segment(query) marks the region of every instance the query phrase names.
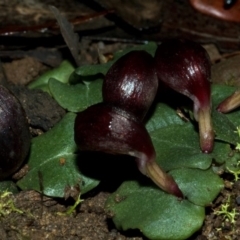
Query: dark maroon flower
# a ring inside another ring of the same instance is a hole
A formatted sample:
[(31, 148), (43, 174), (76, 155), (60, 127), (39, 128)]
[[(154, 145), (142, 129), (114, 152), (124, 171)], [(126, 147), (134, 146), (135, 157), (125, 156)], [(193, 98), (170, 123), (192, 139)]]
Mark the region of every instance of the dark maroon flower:
[(115, 106), (125, 110), (141, 120), (143, 119), (152, 103), (154, 99), (157, 92), (158, 86), (158, 81), (157, 76), (155, 71), (153, 58), (150, 54), (144, 51), (131, 51), (116, 61), (106, 74), (103, 84), (103, 99), (105, 102), (113, 104)]
[(8, 90), (4, 87), (0, 85), (0, 179), (6, 178), (16, 171), (21, 166), (27, 155), (29, 151), (30, 145), (30, 135), (29, 128), (25, 113), (20, 103), (14, 95)]
[(192, 41), (173, 39), (163, 42), (157, 49), (155, 56), (155, 64), (158, 78), (168, 86), (176, 91), (189, 97), (194, 103), (194, 113), (195, 119), (199, 122), (200, 144), (202, 151), (208, 153), (212, 151), (214, 142), (214, 135), (211, 118), (211, 107), (210, 76), (210, 63), (208, 55), (204, 48), (200, 45)]
[(75, 122), (75, 141), (80, 150), (93, 151), (99, 151), (114, 154), (120, 154), (129, 155), (135, 157), (139, 170), (145, 175), (151, 178), (161, 189), (178, 197), (184, 197), (173, 178), (162, 170), (155, 161), (156, 155), (151, 139), (144, 125), (139, 120), (120, 108), (114, 107), (105, 103), (101, 103), (91, 106), (82, 112), (78, 113)]

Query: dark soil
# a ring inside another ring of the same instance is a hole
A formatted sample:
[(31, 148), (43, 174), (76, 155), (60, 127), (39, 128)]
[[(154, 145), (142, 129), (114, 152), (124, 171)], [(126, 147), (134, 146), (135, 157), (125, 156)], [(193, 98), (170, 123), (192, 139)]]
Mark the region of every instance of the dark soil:
[[(83, 202), (77, 207), (75, 212), (69, 215), (66, 214), (67, 209), (74, 204), (74, 199), (52, 199), (44, 196), (40, 193), (32, 191), (22, 191), (10, 197), (13, 201), (16, 208), (21, 210), (22, 213), (14, 211), (4, 215), (0, 211), (0, 240), (7, 240), (30, 239), (66, 239), (71, 240), (75, 239), (90, 240), (117, 240), (132, 239), (137, 240), (146, 239), (140, 232), (136, 230), (125, 232), (120, 231), (115, 228), (110, 216), (104, 210), (104, 204), (110, 192), (107, 187), (100, 184), (100, 186), (88, 193), (82, 196)], [(234, 182), (234, 177), (230, 174), (221, 175), (225, 181), (225, 187), (214, 202), (206, 208), (206, 218), (202, 227), (190, 240), (202, 240), (207, 239), (211, 240), (220, 239), (240, 239), (240, 214), (236, 215), (234, 224), (224, 215), (217, 215), (216, 213), (224, 204), (229, 203), (228, 211), (231, 212), (234, 208), (238, 214), (240, 210), (240, 181)], [(63, 116), (65, 112), (49, 95), (38, 90), (29, 90), (23, 85), (19, 86), (10, 84), (12, 90), (22, 103), (27, 115), (33, 137), (43, 133), (52, 128)], [(14, 84), (24, 84), (34, 79), (48, 68), (44, 65), (34, 59), (28, 57), (20, 60), (9, 62), (4, 67), (8, 80), (14, 82)], [(86, 42), (87, 47), (82, 54), (83, 61), (91, 63), (97, 62), (97, 49), (100, 48), (103, 53), (111, 53), (120, 48), (126, 47), (126, 44), (106, 44), (102, 42)], [(18, 71), (17, 77), (10, 70), (17, 67)]]
[[(66, 201), (59, 199), (52, 199), (44, 196), (34, 191), (23, 191), (17, 194), (12, 197), (17, 208), (23, 211), (21, 214), (13, 211), (9, 214), (1, 218), (0, 229), (1, 240), (30, 239), (66, 239), (71, 240), (75, 239), (94, 240), (122, 240), (126, 239), (139, 240), (147, 240), (140, 232), (136, 231), (121, 232), (115, 228), (110, 218), (104, 210), (104, 204), (109, 194), (98, 189), (83, 197), (84, 201), (80, 205), (73, 214), (67, 215), (66, 212), (69, 207), (75, 203), (72, 201)], [(228, 201), (228, 198), (231, 198), (229, 210), (230, 212), (234, 207), (238, 213), (240, 208), (236, 200), (239, 195), (239, 187), (240, 183), (238, 180), (229, 190), (229, 181), (226, 185), (225, 188), (211, 206), (207, 208), (207, 212), (205, 221), (201, 230), (192, 237), (191, 240), (239, 239), (240, 235), (239, 226), (240, 228), (240, 217), (237, 215), (235, 224), (232, 224), (223, 216), (215, 214), (215, 211), (219, 210), (220, 206)]]

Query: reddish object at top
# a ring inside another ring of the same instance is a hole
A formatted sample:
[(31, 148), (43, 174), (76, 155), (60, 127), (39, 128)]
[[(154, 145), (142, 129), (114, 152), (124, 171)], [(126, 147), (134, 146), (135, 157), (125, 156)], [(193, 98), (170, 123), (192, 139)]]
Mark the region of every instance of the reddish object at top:
[(213, 1), (207, 0), (189, 0), (193, 8), (202, 13), (208, 15), (227, 21), (236, 22), (240, 22), (240, 1), (236, 1), (229, 9), (224, 8), (225, 4), (224, 5), (224, 1), (216, 0), (211, 0)]

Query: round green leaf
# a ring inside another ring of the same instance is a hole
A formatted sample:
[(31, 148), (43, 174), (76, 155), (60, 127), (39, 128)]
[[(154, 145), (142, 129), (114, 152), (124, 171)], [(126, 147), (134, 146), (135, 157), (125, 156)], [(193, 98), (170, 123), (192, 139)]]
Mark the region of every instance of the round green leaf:
[(39, 88), (45, 91), (48, 91), (47, 85), (50, 78), (54, 78), (61, 82), (66, 83), (68, 82), (69, 78), (74, 71), (74, 67), (73, 66), (70, 62), (65, 60), (58, 67), (48, 71), (42, 75), (33, 82), (28, 85), (29, 88), (32, 89)]
[(150, 132), (152, 132), (160, 128), (162, 128), (166, 127), (170, 125), (183, 125), (185, 122), (177, 115), (175, 110), (167, 105), (167, 104), (162, 103), (158, 103), (155, 107), (154, 111), (149, 120), (147, 121), (146, 126), (147, 130)]
[[(64, 197), (66, 193), (66, 188), (76, 187), (76, 186), (80, 188), (81, 193), (85, 193), (98, 185), (99, 181), (83, 175), (80, 171), (77, 163), (78, 155), (75, 154), (77, 147), (74, 141), (74, 121), (76, 115), (72, 113), (68, 113), (56, 126), (48, 132), (33, 139), (28, 163), (30, 169), (26, 176), (21, 179), (17, 184), (22, 189), (34, 189), (38, 191), (42, 190), (45, 195), (56, 197)], [(43, 189), (40, 188), (42, 184)], [(41, 177), (38, 177), (40, 173)]]
[(213, 160), (218, 163), (221, 164), (222, 164), (227, 161), (231, 157), (232, 153), (233, 152), (231, 147), (230, 144), (227, 144), (224, 142), (215, 141), (214, 146), (213, 152), (209, 154), (211, 155)]
[(169, 194), (165, 193), (152, 184), (140, 184), (135, 181), (127, 181), (123, 183), (115, 193), (110, 196), (106, 203), (106, 208), (113, 217), (113, 221), (118, 228), (123, 230), (132, 229), (139, 229), (144, 235), (150, 239), (161, 239), (165, 240), (170, 239), (185, 239), (189, 237), (200, 228), (204, 220), (204, 207), (212, 202), (223, 187), (223, 181), (215, 174), (211, 170), (187, 169), (182, 168), (171, 171), (170, 174), (173, 176), (186, 197), (186, 199), (181, 200)]
[(223, 180), (216, 175), (211, 169), (207, 170), (193, 169), (181, 168), (183, 169), (177, 169), (170, 172), (171, 174), (177, 182), (180, 188), (184, 193), (184, 194), (190, 202), (192, 202), (197, 205), (205, 206), (209, 204), (219, 193), (223, 187), (224, 186), (223, 181)]
[(212, 156), (207, 154), (203, 154), (200, 149), (199, 144), (199, 139), (198, 134), (190, 123), (186, 123), (183, 125), (173, 125), (155, 130), (154, 132), (150, 132), (151, 137), (157, 154), (157, 161), (166, 171), (170, 170), (183, 167), (194, 168), (207, 169), (211, 164), (212, 160)]
[(239, 120), (240, 118), (240, 111), (238, 110), (233, 111), (229, 113), (225, 114), (220, 113), (215, 110), (218, 105), (229, 96), (237, 90), (237, 89), (238, 88), (224, 85), (219, 85), (213, 84), (212, 87), (212, 91), (213, 111), (213, 115), (212, 113), (214, 129), (216, 133), (216, 139), (217, 139), (236, 145), (236, 144), (238, 140), (238, 135), (235, 133), (236, 129), (240, 124)]
[(193, 204), (186, 200), (180, 200), (175, 197), (165, 193), (154, 187), (140, 186), (137, 182), (129, 181), (122, 184), (120, 188), (113, 194), (109, 198), (106, 203), (106, 208), (113, 216), (113, 220), (117, 228), (125, 230), (130, 229), (139, 229), (147, 238), (152, 239), (164, 240), (185, 239), (189, 237), (201, 227), (204, 219), (204, 208)]
[(90, 82), (86, 82), (74, 85), (70, 85), (62, 83), (54, 79), (50, 79), (49, 82), (49, 88), (51, 93), (54, 98), (58, 103), (61, 106), (65, 109), (72, 112), (79, 112), (92, 105), (102, 101), (102, 95), (101, 91), (102, 87), (102, 79), (98, 79)]
[[(224, 142), (230, 143), (235, 145), (238, 139), (238, 135), (235, 133), (237, 125), (236, 127), (233, 122), (228, 118), (230, 117), (225, 114), (220, 113), (215, 110), (213, 110), (212, 116), (213, 120), (213, 124), (216, 136), (215, 138), (219, 140), (226, 141)], [(240, 115), (239, 116), (240, 118)]]

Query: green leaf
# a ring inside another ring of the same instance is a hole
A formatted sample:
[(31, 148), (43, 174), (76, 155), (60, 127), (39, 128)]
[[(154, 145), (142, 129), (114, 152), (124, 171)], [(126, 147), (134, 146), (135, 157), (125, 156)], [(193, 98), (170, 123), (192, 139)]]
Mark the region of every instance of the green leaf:
[(106, 208), (113, 216), (113, 220), (117, 228), (125, 230), (130, 229), (138, 229), (149, 239), (165, 239), (163, 240), (186, 239), (200, 228), (204, 219), (204, 208), (193, 204), (186, 200), (181, 201), (172, 195), (166, 194), (160, 190), (154, 187), (141, 186), (137, 182), (131, 181), (124, 182), (116, 192), (110, 196), (106, 203)]
[(203, 206), (207, 206), (213, 200), (214, 200), (223, 187), (223, 180), (218, 177), (211, 169), (205, 170), (195, 169), (184, 168), (180, 169), (177, 169), (170, 172), (171, 174), (177, 182), (180, 188), (189, 201), (197, 205)]
[(43, 192), (46, 195), (53, 197), (64, 197), (66, 188), (79, 186), (82, 194), (97, 186), (99, 181), (85, 176), (80, 172), (77, 162), (79, 156), (75, 153), (77, 148), (74, 141), (74, 122), (76, 114), (68, 113), (56, 126), (48, 132), (33, 139), (28, 163), (30, 170), (24, 178), (23, 178), (17, 183), (20, 188), (24, 190), (29, 189), (40, 191), (41, 179), (39, 179), (39, 172), (42, 176)]
[(111, 61), (104, 64), (88, 65), (84, 65), (80, 67), (75, 70), (75, 73), (80, 76), (84, 79), (85, 77), (89, 77), (89, 76), (101, 74), (105, 75), (108, 70), (113, 64), (114, 62)]
[(146, 126), (147, 129), (150, 133), (160, 128), (162, 128), (166, 127), (170, 125), (182, 125), (186, 123), (177, 115), (175, 110), (167, 105), (168, 104), (161, 103), (157, 103), (159, 104), (156, 104), (154, 111), (149, 120), (147, 121)]
[(236, 89), (237, 88), (224, 85), (212, 85), (212, 90), (213, 112), (212, 114), (214, 129), (216, 133), (216, 139), (217, 139), (236, 145), (238, 138), (237, 134), (235, 133), (236, 129), (236, 128), (239, 124), (240, 115), (240, 111), (234, 111), (230, 113), (224, 114), (220, 113), (215, 110), (218, 105), (219, 104), (236, 90)]
[(213, 84), (211, 85), (212, 103), (214, 110), (218, 105), (221, 102), (236, 91), (237, 88), (235, 87), (224, 85), (217, 84)]
[(214, 146), (213, 152), (209, 154), (211, 155), (213, 160), (219, 164), (224, 164), (222, 163), (227, 162), (232, 153), (232, 150), (229, 144), (227, 144), (224, 142), (215, 141)]
[(58, 67), (48, 71), (42, 75), (33, 82), (28, 85), (29, 88), (32, 89), (36, 89), (34, 88), (41, 89), (48, 92), (48, 87), (47, 89), (48, 82), (50, 78), (54, 78), (61, 82), (66, 83), (68, 82), (69, 78), (74, 71), (74, 67), (73, 66), (70, 62), (65, 60)]
[[(149, 120), (147, 121), (146, 126), (149, 132), (153, 142), (157, 155), (157, 161), (164, 169), (168, 171), (173, 169), (185, 167), (190, 168), (208, 169), (212, 163), (212, 159), (219, 163), (223, 163), (226, 161), (227, 157), (231, 151), (230, 146), (227, 144), (215, 141), (215, 146), (213, 152), (210, 154), (203, 154), (200, 149), (199, 144), (199, 134), (191, 123), (192, 122), (184, 122), (176, 113), (174, 109), (163, 103), (157, 104), (155, 109)], [(234, 135), (237, 137), (237, 134)]]
[(150, 239), (162, 239), (166, 240), (171, 239), (185, 239), (189, 237), (200, 228), (204, 220), (204, 206), (210, 203), (216, 196), (223, 187), (223, 182), (219, 177), (210, 170), (188, 169), (178, 169), (170, 172), (173, 176), (189, 200), (180, 200), (173, 196), (163, 192), (152, 185), (141, 185), (134, 181), (127, 181), (123, 183), (115, 193), (110, 196), (106, 203), (106, 208), (113, 216), (113, 220), (117, 228), (125, 230), (130, 229), (139, 229), (144, 235)]
[(190, 123), (186, 123), (183, 125), (173, 125), (155, 130), (155, 131), (150, 133), (157, 155), (157, 161), (166, 171), (170, 170), (183, 167), (194, 168), (207, 169), (211, 165), (212, 159), (211, 155), (205, 154), (202, 153), (199, 146), (199, 138), (198, 134)]
[(89, 106), (97, 103), (102, 101), (102, 95), (101, 91), (102, 87), (102, 79), (99, 79), (89, 82), (80, 83), (75, 85), (70, 85), (62, 83), (54, 79), (50, 79), (49, 82), (49, 88), (51, 93), (54, 98), (58, 103), (61, 106), (65, 109), (72, 112), (79, 112), (83, 110)]
[(240, 153), (238, 152), (232, 152), (232, 154), (226, 158), (226, 164), (225, 164), (227, 169), (229, 170), (233, 170), (231, 171), (238, 173), (239, 176), (240, 172)]
[(213, 110), (212, 114), (213, 124), (216, 136), (215, 137), (216, 139), (224, 141), (235, 145), (238, 139), (238, 137), (236, 133), (233, 133), (236, 131), (236, 127), (233, 122), (229, 119), (227, 115), (225, 114), (220, 113), (215, 110)]
[(157, 155), (157, 161), (164, 169), (168, 171), (173, 169), (185, 167), (194, 168), (207, 169), (211, 164), (212, 160), (212, 156), (207, 154), (203, 154), (200, 149), (199, 144), (199, 136), (190, 122), (186, 123), (176, 114), (176, 111), (167, 105), (162, 103), (156, 105), (154, 112), (146, 124), (146, 128), (147, 128), (149, 132), (155, 148)]

